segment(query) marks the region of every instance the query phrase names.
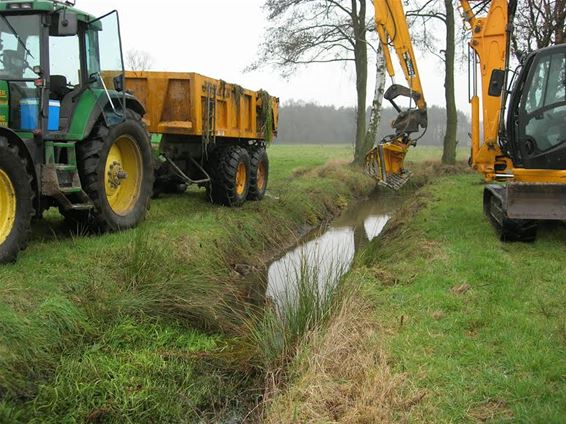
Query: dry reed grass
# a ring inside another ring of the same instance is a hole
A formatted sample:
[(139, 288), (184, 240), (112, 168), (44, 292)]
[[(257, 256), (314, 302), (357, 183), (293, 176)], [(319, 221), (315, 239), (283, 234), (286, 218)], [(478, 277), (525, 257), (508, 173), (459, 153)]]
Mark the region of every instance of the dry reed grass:
[(354, 289), (345, 298), (339, 310), (332, 319), (326, 331), (312, 335), (306, 341), (292, 366), (290, 386), (280, 389), (266, 409), (265, 423), (385, 423), (402, 421), (404, 413), (424, 397), (424, 393), (411, 390), (407, 386), (404, 375), (393, 372), (388, 363), (386, 355), (380, 346), (379, 338), (380, 328), (375, 319), (370, 302), (359, 289)]

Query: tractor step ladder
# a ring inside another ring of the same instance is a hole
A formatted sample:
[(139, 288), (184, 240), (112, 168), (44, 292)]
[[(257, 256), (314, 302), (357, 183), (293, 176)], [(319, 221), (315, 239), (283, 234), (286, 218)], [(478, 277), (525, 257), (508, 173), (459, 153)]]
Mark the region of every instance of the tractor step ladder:
[(76, 156), (76, 142), (72, 141), (69, 142), (45, 141), (45, 164), (42, 168), (42, 194), (56, 199), (64, 210), (89, 210), (93, 208), (92, 202), (82, 188), (78, 171)]

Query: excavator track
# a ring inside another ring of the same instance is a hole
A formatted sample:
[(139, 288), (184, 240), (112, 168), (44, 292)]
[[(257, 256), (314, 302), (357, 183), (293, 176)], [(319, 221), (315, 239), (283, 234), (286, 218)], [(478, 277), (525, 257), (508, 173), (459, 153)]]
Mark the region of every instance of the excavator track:
[(536, 241), (538, 224), (537, 220), (527, 219), (512, 219), (508, 217), (505, 207), (506, 203), (505, 200), (506, 192), (505, 187), (494, 185), (488, 185), (484, 191), (484, 212), (487, 217), (496, 230), (502, 242), (518, 242), (531, 243)]

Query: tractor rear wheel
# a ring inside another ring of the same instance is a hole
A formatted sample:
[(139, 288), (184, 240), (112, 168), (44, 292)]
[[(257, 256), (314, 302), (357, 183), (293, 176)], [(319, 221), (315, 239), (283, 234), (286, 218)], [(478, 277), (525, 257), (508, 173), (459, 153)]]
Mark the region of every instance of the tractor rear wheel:
[(19, 155), (16, 147), (10, 146), (5, 138), (0, 137), (0, 263), (6, 263), (15, 261), (19, 252), (27, 246), (31, 229), (31, 222), (33, 214), (33, 201), (34, 193), (32, 187), (32, 177), (28, 174), (26, 160)]
[(264, 146), (255, 146), (249, 149), (250, 155), (250, 186), (248, 196), (248, 200), (262, 200), (265, 196), (267, 189), (269, 170), (269, 162), (267, 152)]
[(212, 202), (228, 206), (237, 207), (241, 206), (247, 198), (250, 184), (250, 157), (246, 149), (239, 146), (234, 145), (219, 148), (212, 154), (208, 162), (208, 169), (212, 180), (211, 185), (208, 189), (208, 193)]
[(150, 141), (149, 136), (138, 115), (129, 111), (128, 118), (123, 122), (109, 128), (102, 123), (95, 132), (95, 136), (78, 146), (79, 170), (83, 188), (94, 203), (94, 210), (89, 213), (88, 224), (101, 231), (117, 231), (132, 228), (139, 224), (145, 217), (153, 190), (154, 175)]

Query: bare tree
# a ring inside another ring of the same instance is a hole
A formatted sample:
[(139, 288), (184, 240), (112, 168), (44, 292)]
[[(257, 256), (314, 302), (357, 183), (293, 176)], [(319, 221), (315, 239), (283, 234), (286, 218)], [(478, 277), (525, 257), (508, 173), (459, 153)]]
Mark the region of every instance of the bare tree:
[(365, 147), (372, 147), (377, 141), (378, 132), (381, 121), (381, 115), (386, 79), (386, 64), (381, 45), (379, 43), (376, 52), (376, 79), (374, 95), (371, 107), (370, 119), (367, 130), (366, 136)]
[[(455, 12), (452, 0), (413, 0), (411, 4), (414, 9), (407, 12), (407, 16), (421, 24), (422, 32), (420, 36), (419, 44), (437, 57), (443, 62), (445, 69), (445, 95), (447, 119), (446, 124), (446, 130), (444, 136), (442, 162), (446, 164), (454, 164), (456, 160), (458, 117), (455, 96), (455, 73), (456, 50), (456, 29), (454, 16)], [(438, 53), (437, 40), (434, 34), (434, 24), (442, 23), (446, 30), (445, 47)]]
[(128, 51), (126, 55), (126, 65), (129, 70), (140, 71), (146, 71), (151, 69), (154, 61), (152, 56), (148, 52), (141, 50), (134, 49)]
[(520, 61), (529, 53), (534, 50), (557, 44), (566, 43), (566, 0), (519, 0), (514, 26), (515, 30), (512, 37), (513, 49), (516, 56)]
[(283, 75), (287, 76), (293, 73), (299, 65), (341, 62), (354, 63), (356, 74), (357, 108), (355, 146), (355, 164), (362, 164), (366, 154), (371, 146), (366, 144), (366, 103), (368, 67), (367, 31), (375, 26), (366, 20), (367, 10), (366, 0), (265, 0), (264, 8), (271, 26), (266, 31), (263, 42), (260, 46), (258, 59), (250, 68), (255, 69), (269, 64), (280, 69)]

